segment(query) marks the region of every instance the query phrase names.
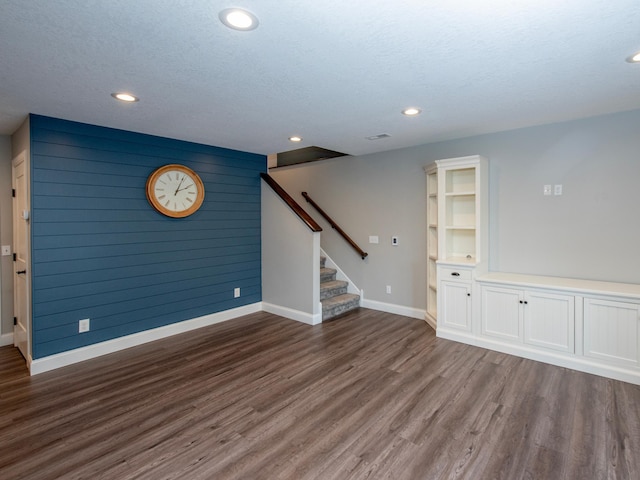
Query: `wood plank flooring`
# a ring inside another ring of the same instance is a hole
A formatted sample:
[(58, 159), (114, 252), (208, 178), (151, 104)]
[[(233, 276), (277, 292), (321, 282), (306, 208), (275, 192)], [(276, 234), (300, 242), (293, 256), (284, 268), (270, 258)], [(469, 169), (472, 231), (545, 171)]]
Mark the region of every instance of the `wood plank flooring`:
[(422, 321), (361, 308), (333, 322), (311, 327), (263, 312), (29, 378), (21, 358), (14, 347), (0, 347), (0, 480), (93, 479), (280, 479), (303, 480), (394, 479), (640, 479), (640, 387), (436, 338), (434, 332)]

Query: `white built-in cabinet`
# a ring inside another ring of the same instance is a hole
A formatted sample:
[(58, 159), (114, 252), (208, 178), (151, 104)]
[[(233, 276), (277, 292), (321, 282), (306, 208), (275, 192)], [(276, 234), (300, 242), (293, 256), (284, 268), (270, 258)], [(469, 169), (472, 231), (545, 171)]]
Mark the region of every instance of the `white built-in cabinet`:
[(426, 320), (438, 330), (450, 329), (457, 332), (472, 332), (475, 298), (474, 277), (486, 270), (488, 229), (488, 205), (486, 193), (488, 188), (488, 160), (478, 155), (436, 161), (425, 169), (427, 174), (427, 245), (428, 253), (427, 276), (428, 280)]
[(488, 159), (476, 156), (439, 160), (425, 168), (427, 176), (427, 306), (425, 318), (436, 330), (437, 336), (603, 376), (640, 384), (640, 285), (496, 272), (488, 272)]
[(475, 278), (480, 292), (480, 313), (478, 334), (471, 341), (465, 336), (456, 336), (445, 329), (439, 336), (582, 371), (640, 384), (640, 285), (496, 272), (492, 272)]
[(440, 299), (439, 303), (442, 316), (438, 327), (443, 329), (448, 328), (465, 332), (470, 332), (472, 327), (472, 283), (471, 279), (472, 273), (472, 268), (466, 267), (439, 266), (438, 268), (440, 277), (439, 286)]
[(481, 290), (481, 335), (562, 352), (574, 353), (574, 333), (575, 327), (574, 296), (561, 294), (540, 290), (501, 287), (492, 285), (482, 285)]

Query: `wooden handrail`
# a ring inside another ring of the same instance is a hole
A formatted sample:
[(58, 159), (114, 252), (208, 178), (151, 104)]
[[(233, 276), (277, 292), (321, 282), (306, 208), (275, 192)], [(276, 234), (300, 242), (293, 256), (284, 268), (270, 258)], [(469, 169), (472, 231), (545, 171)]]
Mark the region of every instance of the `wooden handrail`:
[(313, 219), (272, 177), (265, 173), (261, 173), (260, 176), (274, 191), (298, 216), (309, 228), (313, 232), (321, 232), (322, 228)]
[(334, 229), (351, 245), (354, 250), (356, 250), (363, 260), (368, 256), (368, 253), (362, 250), (325, 212), (311, 199), (307, 192), (302, 192), (302, 195), (306, 200), (309, 203), (327, 220), (333, 229)]

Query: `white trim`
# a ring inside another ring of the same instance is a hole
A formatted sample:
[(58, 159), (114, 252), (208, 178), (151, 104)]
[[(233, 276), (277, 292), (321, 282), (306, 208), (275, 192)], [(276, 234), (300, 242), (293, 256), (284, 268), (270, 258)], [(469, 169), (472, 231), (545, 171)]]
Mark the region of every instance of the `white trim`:
[(4, 346), (13, 345), (14, 342), (13, 333), (8, 333), (0, 335), (0, 346)]
[(362, 307), (394, 314), (405, 316), (422, 320), (425, 320), (426, 311), (422, 309), (418, 309), (409, 307), (370, 300), (362, 299), (361, 304)]
[(587, 373), (640, 385), (640, 370), (615, 366), (589, 360), (583, 357), (578, 357), (543, 351), (520, 344), (516, 345), (492, 339), (481, 338), (465, 332), (459, 332), (439, 327), (436, 333), (436, 337), (455, 341), (512, 355), (557, 366), (568, 368)]
[(348, 282), (347, 292), (353, 294), (357, 294), (362, 295), (360, 290), (355, 284), (344, 272), (331, 258), (321, 247), (320, 251), (322, 256), (326, 258), (325, 267), (332, 268), (336, 270), (336, 279)]
[(427, 324), (435, 331), (437, 330), (437, 324), (435, 320), (434, 320), (432, 316), (425, 312), (424, 319)]
[(310, 325), (316, 325), (322, 323), (322, 313), (320, 308), (320, 313), (313, 314), (297, 310), (264, 302), (262, 302), (262, 310), (276, 315)]
[(150, 342), (233, 319), (245, 315), (262, 311), (262, 304), (259, 302), (252, 304), (224, 311), (137, 333), (68, 351), (37, 359), (31, 361), (29, 366), (30, 374), (34, 375), (73, 364), (79, 362)]

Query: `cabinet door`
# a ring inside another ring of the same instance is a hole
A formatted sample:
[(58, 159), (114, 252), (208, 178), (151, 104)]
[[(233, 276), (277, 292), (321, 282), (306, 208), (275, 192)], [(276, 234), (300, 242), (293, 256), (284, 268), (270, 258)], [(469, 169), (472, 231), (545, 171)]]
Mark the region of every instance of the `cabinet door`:
[(439, 287), (441, 294), (441, 316), (438, 317), (438, 323), (448, 328), (453, 328), (467, 331), (471, 331), (471, 284), (464, 282), (453, 282), (441, 281)]
[(481, 295), (481, 328), (482, 334), (507, 340), (521, 342), (522, 340), (522, 308), (523, 294), (521, 290), (489, 286), (483, 286)]
[(574, 338), (575, 322), (574, 305), (575, 301), (573, 296), (527, 291), (524, 296), (524, 343), (566, 352), (574, 353)]
[(639, 350), (640, 342), (640, 304), (615, 302), (589, 298), (584, 298), (584, 355), (618, 364), (634, 366), (640, 366)]

